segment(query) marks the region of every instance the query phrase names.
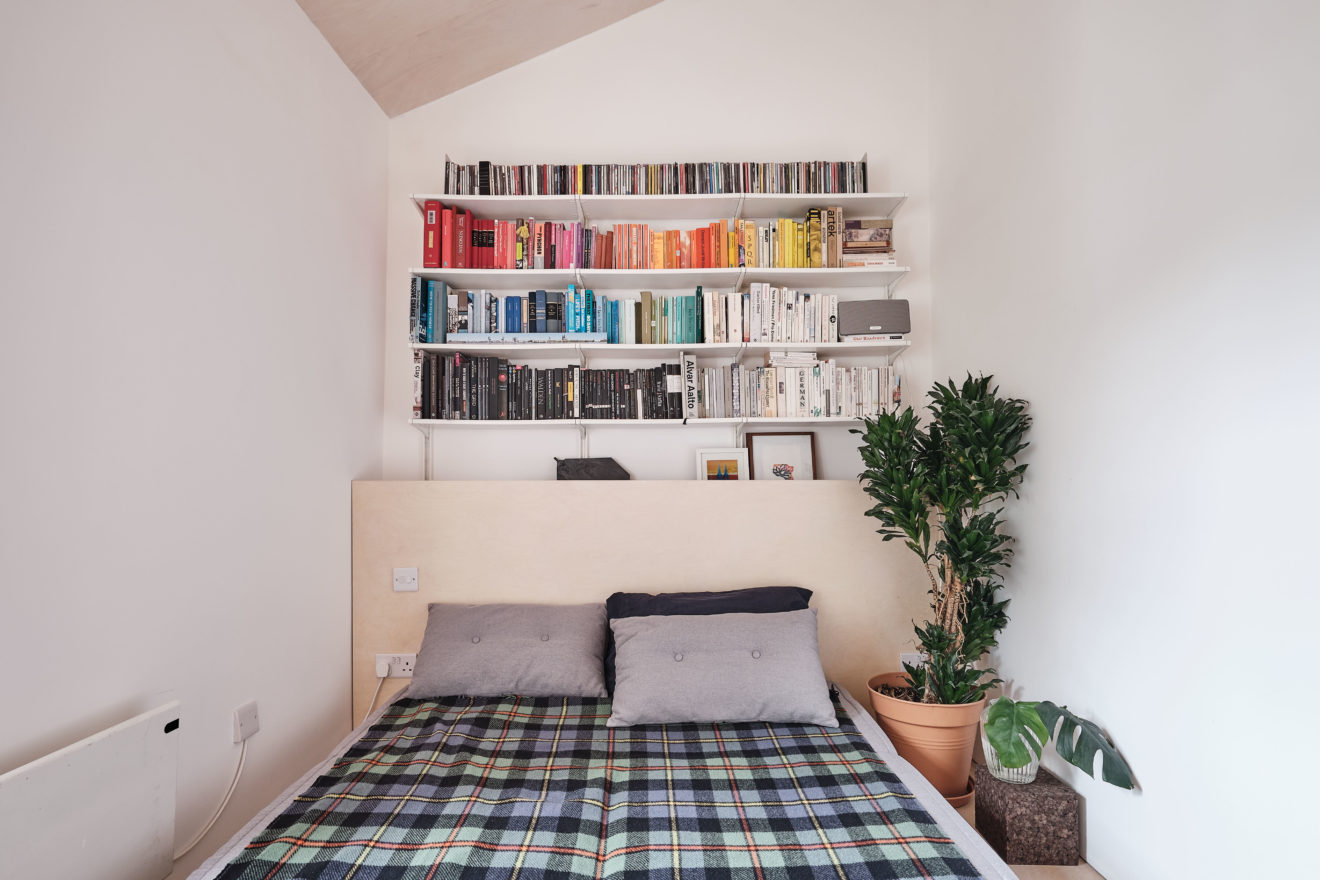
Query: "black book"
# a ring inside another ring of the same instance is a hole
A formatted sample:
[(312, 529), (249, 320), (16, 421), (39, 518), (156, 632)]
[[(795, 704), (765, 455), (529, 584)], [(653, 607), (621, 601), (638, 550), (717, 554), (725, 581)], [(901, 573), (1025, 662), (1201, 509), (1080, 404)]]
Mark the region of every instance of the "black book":
[(458, 395), (461, 401), (459, 406), (460, 418), (467, 420), (473, 418), (470, 406), (471, 396), (471, 371), (472, 367), (471, 360), (461, 355), (455, 356), (463, 358), (459, 375), (459, 382)]
[(682, 418), (683, 408), (683, 399), (681, 375), (681, 365), (676, 363), (663, 364), (665, 372), (665, 387), (667, 418)]
[(426, 357), (431, 363), (431, 373), (432, 379), (429, 397), (429, 418), (440, 419), (444, 417), (441, 405), (442, 395), (444, 358), (437, 353), (431, 352)]
[(478, 166), (479, 170), (479, 178), (478, 182), (480, 195), (491, 195), (491, 163), (488, 161), (481, 161)]
[(546, 370), (538, 369), (534, 371), (535, 377), (534, 384), (535, 388), (534, 411), (534, 418), (538, 420), (546, 419)]
[(564, 292), (547, 292), (546, 297), (546, 332), (555, 333), (564, 332)]
[(423, 356), (422, 361), (420, 418), (425, 419), (432, 419), (430, 399), (433, 382), (432, 372), (433, 362), (428, 354)]
[(497, 418), (503, 420), (509, 419), (509, 401), (508, 390), (509, 366), (507, 360), (498, 359), (496, 365), (496, 388)]

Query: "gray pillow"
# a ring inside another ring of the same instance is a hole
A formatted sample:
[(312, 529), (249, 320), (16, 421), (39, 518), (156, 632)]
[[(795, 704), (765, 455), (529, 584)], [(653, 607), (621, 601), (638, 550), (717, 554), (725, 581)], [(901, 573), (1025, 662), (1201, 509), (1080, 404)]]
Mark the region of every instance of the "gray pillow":
[(475, 605), (432, 603), (408, 696), (422, 698), (457, 695), (488, 696), (496, 695), (606, 697), (603, 668), (606, 627), (604, 605), (483, 604)]
[(733, 613), (704, 616), (652, 616), (613, 619), (610, 623), (617, 652), (613, 709), (607, 725), (614, 727), (645, 723), (745, 721), (802, 722), (837, 728), (838, 722), (818, 655), (815, 610), (806, 609), (777, 613)]

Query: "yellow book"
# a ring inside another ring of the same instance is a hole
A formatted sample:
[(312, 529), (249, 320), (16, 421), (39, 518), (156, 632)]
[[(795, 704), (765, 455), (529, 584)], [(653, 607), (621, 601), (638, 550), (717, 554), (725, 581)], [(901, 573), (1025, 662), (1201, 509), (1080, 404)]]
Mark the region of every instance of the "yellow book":
[(756, 228), (754, 222), (747, 220), (742, 225), (743, 238), (742, 236), (744, 259), (744, 266), (755, 267), (758, 263), (758, 252), (756, 236)]
[(813, 268), (819, 268), (823, 266), (822, 229), (821, 221), (822, 213), (820, 209), (811, 209), (808, 214), (809, 259), (809, 266)]
[(807, 256), (807, 237), (805, 223), (795, 223), (796, 231), (797, 259), (797, 268), (804, 268), (808, 267)]
[(665, 268), (664, 232), (653, 232), (651, 235), (651, 268)]

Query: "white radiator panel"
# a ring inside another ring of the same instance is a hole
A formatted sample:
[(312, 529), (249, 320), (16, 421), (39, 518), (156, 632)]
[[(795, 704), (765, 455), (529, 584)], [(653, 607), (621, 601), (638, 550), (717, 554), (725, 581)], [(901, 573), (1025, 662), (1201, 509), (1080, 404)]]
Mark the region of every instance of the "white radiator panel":
[(166, 728), (176, 729), (180, 703), (173, 701), (0, 776), (0, 877), (28, 880), (63, 880), (80, 877), (102, 880), (159, 880), (172, 872), (178, 734), (166, 732)]

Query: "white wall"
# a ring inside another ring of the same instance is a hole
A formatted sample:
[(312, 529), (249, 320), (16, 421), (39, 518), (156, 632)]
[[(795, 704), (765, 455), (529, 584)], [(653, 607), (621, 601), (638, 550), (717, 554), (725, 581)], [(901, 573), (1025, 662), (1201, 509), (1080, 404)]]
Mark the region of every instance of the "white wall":
[(1009, 518), (1019, 541), (1000, 668), (1018, 695), (1067, 703), (1107, 728), (1135, 770), (1141, 791), (1133, 795), (1087, 778), (1054, 759), (1086, 799), (1087, 858), (1109, 879), (1311, 876), (1314, 860), (1304, 852), (1315, 814), (1313, 658), (1316, 580), (1307, 549), (1315, 521), (1317, 324), (1320, 123), (1315, 112), (1320, 15), (1310, 3), (1101, 2), (1063, 3), (1024, 0), (944, 7), (932, 28), (931, 222), (936, 375), (992, 371), (1006, 392), (1029, 399), (1036, 419), (1024, 496)]
[(0, 373), (4, 378), (0, 439), (0, 656), (4, 679), (0, 729), (1, 772), (175, 696), (182, 701), (178, 826), (180, 844), (196, 832), (222, 795), (238, 755), (230, 737), (233, 707), (257, 698), (263, 727), (250, 744), (247, 772), (227, 815), (176, 874), (191, 868), (347, 730), (349, 717), (350, 479), (379, 475), (386, 120), (293, 1), (208, 4), (134, 0), (3, 5), (0, 16)]
[[(929, 377), (927, 10), (917, 2), (835, 2), (821, 12), (790, 0), (707, 3), (700, 0), (670, 0), (395, 119), (390, 122), (389, 249), (387, 282), (385, 478), (421, 478), (423, 437), (407, 424), (411, 405), (411, 360), (406, 333), (410, 268), (420, 265), (422, 222), (408, 195), (442, 190), (444, 154), (462, 162), (660, 162), (664, 161), (850, 159), (869, 153), (871, 191), (906, 191), (913, 195), (896, 220), (896, 246), (914, 271), (896, 293), (912, 300), (915, 347), (905, 358), (905, 383), (924, 388)], [(435, 478), (553, 479), (553, 456), (578, 456), (577, 430), (535, 428), (437, 431)], [(592, 429), (589, 455), (613, 455), (638, 478), (687, 479), (693, 474), (696, 447), (732, 445), (732, 430), (707, 427), (696, 429)], [(816, 430), (823, 477), (852, 480), (861, 469), (855, 437), (839, 426)], [(868, 97), (872, 82), (883, 91), (879, 99)]]

